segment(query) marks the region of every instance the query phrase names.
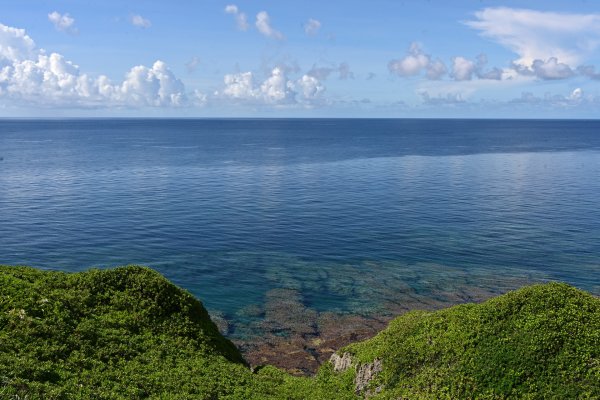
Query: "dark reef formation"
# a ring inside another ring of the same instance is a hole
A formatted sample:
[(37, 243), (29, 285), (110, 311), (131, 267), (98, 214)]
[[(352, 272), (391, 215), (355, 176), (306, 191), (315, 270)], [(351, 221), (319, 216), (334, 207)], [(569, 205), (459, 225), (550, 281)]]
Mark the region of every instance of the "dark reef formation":
[[(230, 337), (242, 352), (246, 360), (253, 365), (269, 364), (285, 370), (295, 375), (313, 375), (323, 363), (328, 361), (335, 350), (355, 342), (371, 338), (383, 329), (394, 318), (412, 310), (437, 310), (464, 303), (480, 302), (517, 288), (543, 280), (543, 276), (516, 269), (494, 271), (492, 280), (489, 270), (483, 268), (453, 267), (431, 263), (420, 263), (412, 265), (387, 262), (366, 262), (350, 265), (319, 265), (290, 259), (270, 260), (266, 264), (289, 263), (296, 268), (282, 268), (266, 273), (270, 280), (281, 287), (270, 290), (266, 293), (263, 304), (250, 304), (238, 311), (230, 323), (220, 314), (211, 315), (223, 334)], [(326, 300), (332, 297), (348, 307), (344, 310), (329, 306), (325, 308), (304, 296), (305, 291), (327, 293)], [(236, 318), (243, 320), (243, 325), (236, 324)], [(289, 272), (298, 269), (296, 274)]]

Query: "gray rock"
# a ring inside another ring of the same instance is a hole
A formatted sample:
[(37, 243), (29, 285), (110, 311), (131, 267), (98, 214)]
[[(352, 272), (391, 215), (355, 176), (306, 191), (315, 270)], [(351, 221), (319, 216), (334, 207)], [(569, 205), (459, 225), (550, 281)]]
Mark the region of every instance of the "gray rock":
[(352, 359), (350, 354), (348, 353), (344, 353), (341, 357), (336, 353), (335, 353), (330, 357), (330, 361), (333, 365), (335, 373), (336, 372), (342, 372), (348, 369), (352, 364)]
[[(377, 374), (382, 371), (382, 361), (376, 358), (373, 362), (356, 366), (356, 375), (354, 381), (356, 394), (360, 395), (364, 394), (365, 399), (380, 392), (383, 388), (383, 386), (379, 386), (373, 391), (365, 391), (368, 387), (371, 381), (376, 378)], [(335, 353), (329, 358), (332, 364), (335, 372), (341, 372), (345, 371), (351, 367), (353, 361), (351, 355), (348, 353), (343, 353), (342, 356)]]
[[(378, 373), (382, 371), (382, 362), (380, 359), (376, 359), (371, 363), (369, 363), (358, 366), (356, 376), (354, 381), (355, 385), (355, 392), (358, 394), (362, 393), (369, 385), (370, 382), (376, 377)], [(371, 393), (366, 393), (367, 398)]]

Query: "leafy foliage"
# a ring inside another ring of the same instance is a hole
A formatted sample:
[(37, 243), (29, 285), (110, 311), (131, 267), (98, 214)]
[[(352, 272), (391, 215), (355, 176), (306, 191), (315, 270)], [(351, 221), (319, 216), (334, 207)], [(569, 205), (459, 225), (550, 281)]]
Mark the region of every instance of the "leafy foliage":
[(357, 365), (382, 359), (383, 369), (370, 384), (374, 398), (600, 398), (600, 299), (563, 284), (551, 284), (528, 287), (477, 305), (464, 305), (436, 312), (412, 312), (393, 320), (388, 328), (372, 339), (349, 346), (341, 351), (353, 354), (354, 368), (335, 373), (331, 364), (325, 364), (314, 378), (297, 378), (270, 366), (251, 371), (234, 345), (220, 334), (200, 302), (149, 268), (129, 266), (108, 270), (92, 270), (81, 273), (46, 272), (26, 267), (0, 267), (0, 398), (87, 399), (356, 399), (354, 380)]
[(431, 313), (411, 312), (393, 321), (386, 330), (370, 340), (349, 346), (346, 350), (364, 362), (378, 358), (383, 361), (384, 370), (375, 385), (384, 385), (385, 391), (375, 398), (489, 398), (521, 398), (556, 399), (600, 398), (600, 301), (591, 295), (564, 284), (551, 283), (523, 288), (477, 305), (462, 305)]

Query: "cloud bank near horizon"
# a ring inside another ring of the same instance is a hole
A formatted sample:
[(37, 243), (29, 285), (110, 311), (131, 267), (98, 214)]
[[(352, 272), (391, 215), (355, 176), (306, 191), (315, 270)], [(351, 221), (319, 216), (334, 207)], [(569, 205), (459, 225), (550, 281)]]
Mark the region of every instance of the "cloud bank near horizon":
[[(177, 109), (201, 107), (205, 105), (283, 108), (325, 108), (338, 105), (372, 105), (374, 100), (359, 93), (360, 97), (340, 96), (328, 90), (324, 83), (332, 76), (340, 78), (329, 82), (334, 89), (357, 85), (369, 91), (376, 81), (387, 79), (403, 87), (411, 85), (414, 102), (405, 100), (408, 96), (404, 90), (403, 99), (387, 103), (413, 106), (460, 106), (470, 103), (478, 93), (487, 93), (489, 89), (512, 88), (523, 87), (522, 97), (500, 100), (489, 99), (487, 103), (526, 104), (553, 107), (597, 106), (599, 94), (581, 82), (600, 82), (600, 73), (593, 64), (594, 56), (600, 48), (600, 14), (562, 13), (503, 7), (488, 7), (473, 13), (471, 19), (457, 22), (499, 47), (510, 51), (514, 56), (501, 65), (490, 64), (488, 54), (481, 52), (475, 57), (458, 53), (432, 54), (420, 42), (411, 42), (404, 54), (380, 64), (380, 68), (356, 73), (347, 61), (319, 60), (304, 70), (293, 55), (282, 49), (279, 57), (265, 57), (259, 68), (225, 68), (219, 78), (201, 88), (188, 85), (200, 63), (198, 55), (190, 56), (181, 66), (187, 73), (187, 85), (159, 56), (150, 64), (135, 65), (123, 73), (121, 79), (115, 79), (116, 74), (87, 74), (75, 63), (58, 52), (49, 52), (38, 47), (25, 30), (0, 24), (0, 104), (25, 107), (77, 109), (129, 109), (158, 108)], [(233, 17), (238, 30), (255, 32), (267, 38), (264, 45), (284, 49), (295, 37), (275, 28), (267, 11), (258, 11), (254, 24), (250, 24), (246, 13), (234, 4), (228, 4), (220, 11)], [(71, 14), (54, 11), (46, 15), (56, 31), (73, 35), (68, 39), (80, 39), (79, 31)], [(311, 17), (298, 22), (297, 32), (312, 42), (331, 40), (332, 36), (321, 35), (322, 20)], [(559, 94), (531, 92), (533, 84), (573, 81), (567, 93), (564, 84)], [(132, 14), (128, 21), (131, 25), (148, 30), (139, 35), (151, 35), (156, 29), (150, 20), (138, 14)], [(203, 61), (202, 70), (211, 67)], [(490, 57), (497, 63), (499, 58)]]
[(123, 82), (113, 83), (105, 74), (95, 78), (83, 73), (77, 65), (55, 52), (49, 54), (37, 47), (33, 39), (29, 37), (24, 29), (19, 29), (0, 24), (0, 98), (7, 99), (19, 104), (33, 104), (43, 107), (130, 107), (159, 106), (181, 106), (189, 100), (182, 82), (172, 73), (164, 62), (158, 60), (150, 67), (141, 65), (133, 67), (125, 75)]

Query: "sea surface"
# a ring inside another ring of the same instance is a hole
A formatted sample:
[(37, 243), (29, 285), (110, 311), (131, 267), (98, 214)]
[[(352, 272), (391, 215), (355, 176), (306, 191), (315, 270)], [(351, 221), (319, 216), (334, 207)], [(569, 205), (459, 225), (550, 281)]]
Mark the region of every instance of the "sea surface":
[(600, 295), (600, 121), (275, 119), (191, 120), (138, 119), (94, 119), (90, 120), (0, 120), (0, 264), (20, 264), (67, 271), (132, 264), (150, 265), (201, 299), (230, 337), (240, 339), (269, 332), (284, 336), (301, 324), (317, 324), (315, 315), (389, 315), (405, 309), (476, 300), (533, 282), (560, 280)]

